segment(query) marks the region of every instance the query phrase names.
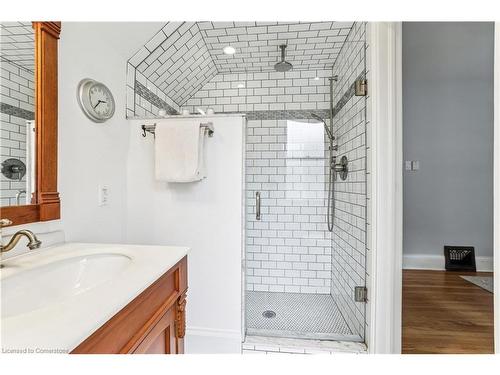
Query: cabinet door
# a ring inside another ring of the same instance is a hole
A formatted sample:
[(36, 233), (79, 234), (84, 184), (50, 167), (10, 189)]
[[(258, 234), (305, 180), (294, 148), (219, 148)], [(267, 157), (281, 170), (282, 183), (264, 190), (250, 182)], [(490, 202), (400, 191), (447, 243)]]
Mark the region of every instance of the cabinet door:
[(176, 354), (177, 352), (175, 325), (176, 310), (175, 305), (168, 310), (139, 345), (134, 352), (140, 354)]

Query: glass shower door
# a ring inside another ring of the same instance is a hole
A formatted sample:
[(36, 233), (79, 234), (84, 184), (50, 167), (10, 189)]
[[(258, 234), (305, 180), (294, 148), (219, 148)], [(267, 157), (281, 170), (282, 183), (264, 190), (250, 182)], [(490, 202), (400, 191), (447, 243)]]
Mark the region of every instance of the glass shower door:
[(249, 119), (247, 133), (246, 197), (247, 201), (246, 256), (246, 304), (247, 334), (318, 339), (329, 339), (350, 338), (351, 332), (341, 315), (331, 295), (331, 246), (332, 236), (327, 227), (327, 183), (328, 163), (324, 127), (318, 120), (306, 117), (309, 113), (304, 113), (304, 118), (287, 119), (283, 118), (267, 120)]

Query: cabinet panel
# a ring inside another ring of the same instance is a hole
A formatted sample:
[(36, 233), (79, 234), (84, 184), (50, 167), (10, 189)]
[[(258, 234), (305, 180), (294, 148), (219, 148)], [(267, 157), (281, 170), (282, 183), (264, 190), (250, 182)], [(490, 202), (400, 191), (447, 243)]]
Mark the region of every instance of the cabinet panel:
[(175, 321), (175, 306), (168, 311), (153, 328), (133, 353), (142, 354), (176, 354)]

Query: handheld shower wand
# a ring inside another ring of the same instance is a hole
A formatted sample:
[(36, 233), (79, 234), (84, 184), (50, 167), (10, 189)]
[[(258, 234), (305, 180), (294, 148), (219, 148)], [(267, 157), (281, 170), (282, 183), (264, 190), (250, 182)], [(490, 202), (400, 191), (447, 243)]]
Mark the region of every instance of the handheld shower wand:
[(328, 190), (327, 213), (327, 226), (329, 231), (332, 232), (334, 227), (335, 207), (334, 185), (334, 181), (336, 176), (334, 169), (336, 163), (336, 159), (333, 155), (333, 151), (337, 151), (338, 147), (337, 145), (333, 145), (333, 140), (335, 139), (333, 135), (333, 120), (334, 116), (333, 111), (333, 82), (338, 80), (338, 76), (335, 75), (329, 78), (330, 108), (330, 128), (328, 132), (330, 140), (329, 151), (329, 173)]
[(331, 233), (333, 231), (335, 212), (334, 182), (336, 177), (337, 169), (344, 166), (336, 164), (336, 156), (332, 155), (334, 151), (337, 151), (338, 147), (334, 142), (336, 139), (333, 133), (333, 82), (338, 80), (338, 76), (335, 75), (329, 78), (330, 90), (330, 128), (324, 119), (314, 113), (310, 113), (311, 117), (323, 123), (325, 131), (329, 139), (329, 157), (328, 161), (329, 165), (328, 191), (327, 212), (327, 223), (328, 229)]

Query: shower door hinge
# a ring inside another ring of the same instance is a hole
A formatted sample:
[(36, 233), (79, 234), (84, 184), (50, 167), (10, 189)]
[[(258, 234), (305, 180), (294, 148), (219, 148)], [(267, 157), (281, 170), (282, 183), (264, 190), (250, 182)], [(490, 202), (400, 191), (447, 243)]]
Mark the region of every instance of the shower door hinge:
[(367, 80), (365, 79), (359, 79), (355, 81), (355, 96), (366, 96), (367, 94), (368, 89), (367, 84)]
[(363, 286), (356, 286), (354, 290), (354, 296), (355, 302), (364, 302), (366, 303), (368, 299), (367, 297), (368, 295), (367, 288)]

